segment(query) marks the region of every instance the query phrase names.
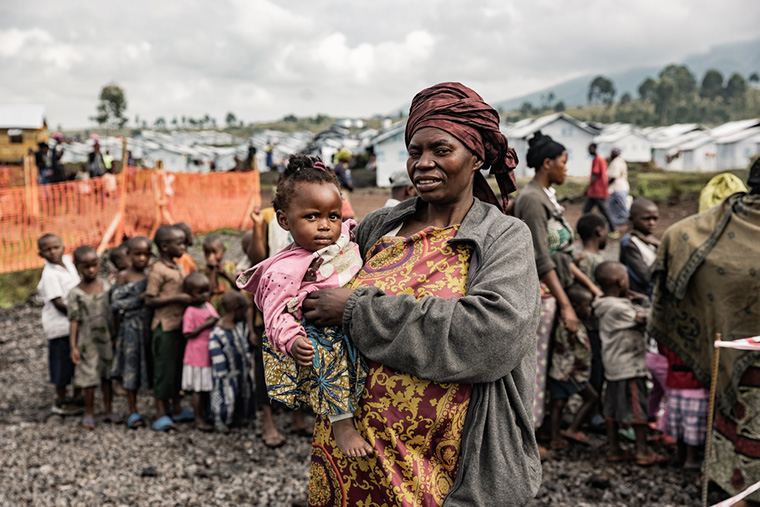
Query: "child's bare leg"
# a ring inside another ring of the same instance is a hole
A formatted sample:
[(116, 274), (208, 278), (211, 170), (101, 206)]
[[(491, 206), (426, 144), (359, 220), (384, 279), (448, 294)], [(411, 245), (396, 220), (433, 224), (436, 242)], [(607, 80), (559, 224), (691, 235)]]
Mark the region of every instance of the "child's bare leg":
[(588, 385), (579, 393), (583, 399), (583, 403), (577, 412), (568, 430), (569, 432), (574, 433), (578, 432), (581, 424), (585, 421), (595, 407), (598, 397), (596, 392), (591, 385)]
[(127, 396), (129, 413), (132, 414), (137, 413), (137, 390), (127, 390)]
[(104, 417), (108, 417), (112, 412), (112, 402), (113, 392), (111, 383), (111, 379), (101, 379), (101, 389), (103, 397), (104, 411)]
[(200, 392), (200, 404), (199, 409), (201, 416), (202, 421), (205, 423), (209, 420), (209, 416), (210, 392)]
[(65, 400), (66, 396), (66, 387), (60, 387), (56, 386), (55, 391), (56, 396), (55, 399), (56, 404), (60, 404)]
[(167, 415), (168, 400), (163, 400), (157, 399), (155, 400), (156, 406), (156, 414), (157, 418), (160, 418), (166, 415)]
[(372, 453), (373, 449), (361, 436), (356, 429), (354, 425), (353, 417), (348, 417), (337, 420), (331, 422), (334, 436), (340, 450), (346, 455), (350, 457), (364, 457)]
[(567, 440), (562, 437), (561, 432), (561, 428), (562, 418), (567, 400), (561, 399), (554, 399), (550, 401), (551, 433), (551, 437), (550, 448), (555, 449), (560, 449), (567, 446)]
[(283, 444), (286, 439), (284, 435), (280, 433), (276, 427), (271, 406), (267, 403), (262, 405), (262, 417), (263, 421), (262, 436), (262, 440), (268, 447), (276, 447)]
[(647, 442), (647, 434), (648, 426), (644, 424), (634, 424), (633, 427), (636, 438), (636, 449), (637, 457), (646, 457), (650, 456), (651, 452)]
[(205, 414), (204, 401), (207, 401), (208, 393), (196, 392), (192, 393), (192, 406), (194, 411), (195, 417), (194, 423), (197, 429), (204, 431), (209, 431), (214, 428), (208, 424), (205, 419)]
[(619, 429), (618, 425), (616, 421), (607, 420), (606, 423), (607, 435), (609, 447), (608, 455), (618, 455), (622, 453), (622, 449), (620, 445), (618, 430)]
[(174, 416), (178, 415), (181, 411), (180, 404), (181, 406), (181, 396), (178, 394), (173, 397), (172, 402), (173, 406), (172, 409), (173, 411), (172, 415)]
[(94, 404), (95, 386), (91, 387), (86, 387), (84, 390), (85, 414), (85, 418), (94, 419)]

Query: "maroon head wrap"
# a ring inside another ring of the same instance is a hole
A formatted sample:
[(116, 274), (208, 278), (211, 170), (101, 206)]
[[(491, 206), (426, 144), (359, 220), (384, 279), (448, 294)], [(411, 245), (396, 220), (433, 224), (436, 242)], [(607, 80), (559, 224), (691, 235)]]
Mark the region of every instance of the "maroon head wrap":
[(405, 133), (405, 142), (407, 146), (415, 132), (421, 128), (432, 127), (440, 129), (455, 137), (484, 162), (483, 169), (490, 168), (490, 172), (495, 175), (502, 197), (502, 203), (499, 203), (483, 175), (478, 170), (474, 178), (473, 195), (506, 211), (509, 193), (516, 191), (516, 185), (513, 169), (517, 166), (518, 160), (516, 152), (508, 146), (507, 138), (499, 130), (499, 114), (491, 107), (474, 91), (460, 83), (449, 82), (439, 84), (421, 91), (413, 98)]

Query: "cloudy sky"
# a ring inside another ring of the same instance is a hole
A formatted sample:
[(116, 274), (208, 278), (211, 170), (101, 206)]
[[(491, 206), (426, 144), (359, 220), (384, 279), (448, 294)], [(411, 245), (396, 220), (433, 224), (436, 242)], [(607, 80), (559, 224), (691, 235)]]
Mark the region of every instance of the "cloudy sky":
[(0, 4), (0, 103), (41, 103), (47, 106), (49, 126), (70, 128), (91, 126), (100, 87), (114, 81), (126, 90), (130, 123), (136, 114), (145, 119), (211, 115), (221, 121), (229, 110), (247, 122), (277, 119), (289, 113), (301, 115), (365, 116), (388, 113), (408, 103), (417, 91), (436, 82), (455, 80), (471, 86), (490, 102), (511, 98), (589, 73), (607, 73), (638, 66), (663, 65), (721, 44), (756, 38), (760, 4), (757, 0), (633, 0), (615, 3), (601, 0), (490, 0), (486, 1), (422, 0), (293, 0), (283, 1), (255, 0), (90, 2), (81, 0), (3, 0)]

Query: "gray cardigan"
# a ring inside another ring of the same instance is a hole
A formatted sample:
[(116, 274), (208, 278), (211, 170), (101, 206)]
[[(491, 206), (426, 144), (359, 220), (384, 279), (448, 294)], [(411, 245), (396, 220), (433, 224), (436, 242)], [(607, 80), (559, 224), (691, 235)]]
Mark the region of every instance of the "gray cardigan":
[[(376, 287), (358, 288), (350, 296), (344, 312), (343, 327), (361, 352), (369, 359), (421, 378), (444, 383), (470, 383), (474, 386), (462, 437), (461, 460), (453, 486), (444, 502), (445, 506), (494, 506), (523, 505), (535, 496), (541, 481), (541, 468), (532, 420), (536, 375), (536, 341), (540, 302), (539, 284), (532, 253), (530, 232), (521, 221), (501, 214), (495, 207), (475, 199), (452, 242), (470, 243), (474, 246), (468, 277), (466, 297), (448, 299), (427, 296), (418, 301), (411, 295), (388, 296)], [(422, 201), (415, 197), (394, 207), (377, 210), (368, 215), (354, 231), (363, 256), (384, 235), (413, 214)]]

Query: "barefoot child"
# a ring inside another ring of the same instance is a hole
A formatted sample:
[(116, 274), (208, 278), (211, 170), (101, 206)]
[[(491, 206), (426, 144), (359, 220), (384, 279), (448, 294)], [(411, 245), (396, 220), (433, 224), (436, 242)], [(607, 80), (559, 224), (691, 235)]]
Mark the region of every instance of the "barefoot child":
[[(329, 414), (336, 440), (343, 453), (350, 457), (366, 456), (372, 449), (356, 431), (352, 417), (365, 380), (367, 371), (356, 351), (339, 328), (317, 328), (312, 325), (303, 326), (300, 306), (307, 294), (315, 290), (342, 287), (362, 268), (358, 247), (351, 239), (351, 230), (356, 224), (351, 220), (342, 223), (342, 201), (336, 177), (317, 159), (301, 155), (293, 155), (277, 188), (274, 204), (279, 225), (292, 234), (293, 243), (280, 252), (242, 274), (238, 280), (238, 286), (254, 294), (254, 302), (263, 311), (266, 335), (263, 346), (267, 384), (270, 397), (294, 407), (307, 403), (319, 414)], [(329, 375), (330, 382), (323, 381)]]
[(94, 393), (97, 386), (101, 386), (103, 396), (104, 412), (103, 421), (109, 423), (119, 423), (123, 420), (118, 416), (111, 413), (112, 391), (109, 377), (113, 355), (111, 332), (112, 325), (110, 299), (110, 286), (107, 280), (99, 277), (100, 261), (94, 248), (87, 246), (81, 246), (74, 251), (74, 263), (82, 281), (69, 292), (67, 304), (70, 324), (70, 337), (71, 359), (75, 366), (74, 385), (84, 389), (85, 407), (83, 426), (91, 430), (95, 428), (94, 413)]
[(127, 420), (127, 428), (134, 429), (143, 426), (144, 422), (137, 410), (137, 393), (140, 388), (149, 390), (152, 386), (151, 369), (151, 359), (147, 348), (150, 343), (150, 328), (153, 311), (144, 304), (147, 281), (147, 271), (151, 257), (151, 241), (145, 236), (135, 236), (126, 241), (126, 249), (130, 264), (128, 268), (119, 272), (116, 278), (116, 283), (111, 296), (111, 308), (119, 323), (111, 377), (122, 379), (122, 387), (126, 390), (130, 415)]
[(56, 414), (67, 415), (81, 413), (82, 409), (70, 398), (66, 398), (66, 388), (71, 382), (74, 371), (71, 355), (69, 336), (70, 327), (68, 318), (66, 301), (70, 290), (79, 284), (80, 278), (70, 256), (64, 254), (64, 247), (59, 237), (53, 234), (45, 234), (38, 239), (39, 256), (46, 260), (37, 289), (39, 297), (45, 302), (41, 314), (42, 326), (48, 340), (48, 360), (50, 381), (55, 387), (55, 400), (51, 411)]
[(182, 375), (182, 390), (192, 392), (192, 402), (195, 415), (195, 427), (202, 431), (210, 431), (214, 428), (207, 423), (209, 400), (209, 393), (212, 389), (212, 374), (211, 361), (209, 353), (209, 337), (211, 330), (219, 318), (218, 313), (209, 302), (210, 294), (209, 280), (202, 274), (194, 271), (183, 280), (183, 291), (191, 296), (191, 304), (185, 309), (182, 328), (184, 337), (187, 341), (185, 348)]
[[(592, 304), (594, 311), (599, 317), (605, 375), (607, 382), (604, 401), (604, 414), (607, 421), (607, 433), (610, 448), (607, 455), (607, 461), (612, 462), (634, 459), (639, 466), (648, 466), (664, 462), (664, 457), (651, 450), (647, 443), (647, 430), (648, 426), (646, 400), (646, 344), (643, 331), (647, 318), (645, 313), (637, 309), (627, 297), (629, 291), (628, 276), (625, 266), (620, 263), (608, 261), (599, 265), (595, 272), (595, 278), (604, 292), (604, 296), (596, 299)], [(634, 456), (621, 449), (618, 432), (620, 425), (633, 426), (636, 442), (636, 451)]]
[[(568, 439), (590, 446), (587, 436), (580, 430), (580, 426), (585, 420), (596, 403), (598, 398), (597, 392), (589, 383), (591, 363), (591, 349), (584, 326), (579, 323), (579, 328), (574, 338), (568, 333), (564, 326), (556, 326), (549, 377), (549, 390), (551, 394), (550, 410), (551, 414), (551, 449), (561, 449), (567, 447)], [(578, 318), (582, 321), (587, 321), (591, 316), (591, 303), (594, 296), (584, 287), (576, 283), (565, 290)], [(583, 403), (576, 413), (570, 426), (565, 432), (561, 431), (562, 418), (568, 399), (576, 393), (581, 395)]]
[[(152, 334), (152, 349), (154, 364), (154, 375), (153, 382), (156, 404), (157, 418), (152, 427), (155, 431), (166, 431), (175, 428), (174, 421), (178, 422), (194, 420), (194, 414), (191, 409), (180, 410), (180, 394), (185, 343), (182, 334), (182, 320), (185, 307), (190, 303), (191, 297), (182, 291), (182, 281), (185, 276), (184, 269), (174, 261), (186, 252), (185, 233), (177, 227), (166, 225), (159, 227), (153, 239), (159, 250), (159, 259), (149, 271), (144, 303), (155, 311), (151, 324)], [(170, 400), (174, 403), (174, 418), (168, 416)]]
[(254, 414), (253, 387), (250, 371), (251, 356), (250, 352), (251, 330), (249, 326), (249, 304), (247, 298), (239, 292), (228, 292), (222, 296), (224, 315), (218, 320), (209, 337), (208, 350), (212, 361), (213, 377), (213, 389), (211, 395), (211, 412), (217, 431), (227, 433), (231, 425), (239, 424)]

